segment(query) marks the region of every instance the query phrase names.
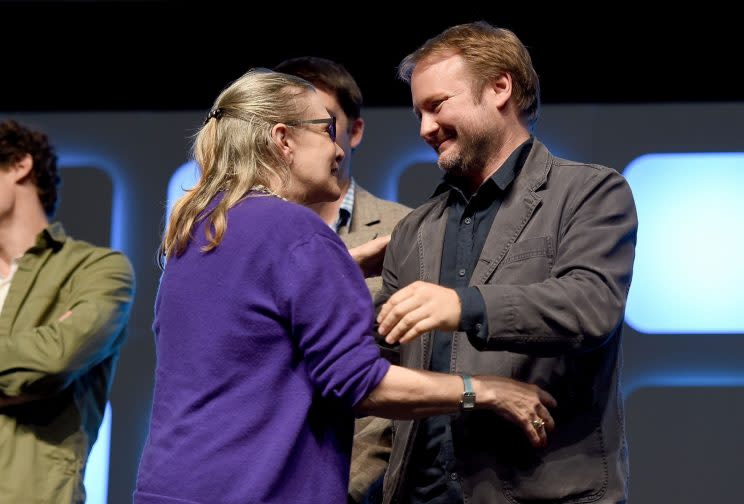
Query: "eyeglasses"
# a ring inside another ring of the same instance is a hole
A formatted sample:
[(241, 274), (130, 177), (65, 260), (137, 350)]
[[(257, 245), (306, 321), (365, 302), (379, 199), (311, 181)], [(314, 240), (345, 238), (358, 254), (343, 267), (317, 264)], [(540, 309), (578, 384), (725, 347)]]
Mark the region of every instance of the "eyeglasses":
[(326, 130), (332, 141), (335, 142), (336, 140), (336, 116), (332, 116), (328, 118), (295, 121), (284, 123), (290, 126), (297, 126), (305, 124), (326, 124), (327, 126)]

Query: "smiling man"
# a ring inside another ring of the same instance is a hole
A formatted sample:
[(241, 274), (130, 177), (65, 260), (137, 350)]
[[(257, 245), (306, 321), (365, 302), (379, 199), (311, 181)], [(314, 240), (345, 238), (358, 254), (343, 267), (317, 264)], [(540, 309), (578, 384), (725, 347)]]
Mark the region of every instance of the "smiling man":
[[(414, 111), (420, 119), (420, 135), (436, 152), (445, 177), (432, 198), (401, 221), (387, 248), (380, 297), (379, 330), (389, 343), (401, 343), (401, 365), (460, 374), (498, 374), (544, 387), (556, 398), (555, 428), (540, 447), (530, 447), (512, 426), (489, 413), (472, 411), (464, 405), (461, 414), (398, 423), (385, 482), (384, 502), (497, 504), (532, 503), (623, 503), (627, 498), (627, 452), (619, 387), (621, 332), (626, 298), (632, 275), (637, 226), (633, 197), (623, 176), (608, 167), (558, 159), (531, 132), (539, 113), (539, 82), (527, 49), (512, 32), (481, 22), (451, 27), (402, 60), (398, 75), (410, 84)], [(524, 425), (544, 436), (545, 420), (537, 415)], [(479, 401), (465, 388), (462, 405)]]

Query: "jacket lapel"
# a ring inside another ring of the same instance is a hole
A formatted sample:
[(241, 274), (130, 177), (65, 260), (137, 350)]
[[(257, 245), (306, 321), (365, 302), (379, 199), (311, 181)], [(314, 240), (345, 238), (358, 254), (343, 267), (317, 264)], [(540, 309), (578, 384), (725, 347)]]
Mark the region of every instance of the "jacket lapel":
[(54, 247), (58, 247), (66, 238), (61, 224), (53, 223), (37, 237), (36, 243), (26, 252), (18, 264), (18, 268), (14, 275), (11, 285), (0, 315), (0, 335), (8, 335), (12, 329), (21, 307), (25, 302), (43, 266), (50, 257)]
[(532, 149), (525, 163), (513, 184), (495, 217), (470, 281), (470, 285), (477, 285), (486, 283), (505, 256), (511, 246), (517, 239), (527, 224), (542, 198), (536, 190), (546, 182), (552, 157), (542, 143), (535, 139)]
[[(440, 273), (448, 211), (446, 207), (447, 193), (444, 193), (435, 205), (429, 218), (424, 221), (417, 232), (417, 247), (419, 259), (419, 279), (423, 281), (438, 284)], [(430, 362), (432, 332), (427, 332), (417, 339), (422, 346), (421, 351), (422, 360), (421, 365), (422, 370), (429, 367), (424, 364)]]
[(374, 197), (357, 184), (354, 198), (355, 202), (349, 232), (359, 232), (381, 222), (382, 216)]

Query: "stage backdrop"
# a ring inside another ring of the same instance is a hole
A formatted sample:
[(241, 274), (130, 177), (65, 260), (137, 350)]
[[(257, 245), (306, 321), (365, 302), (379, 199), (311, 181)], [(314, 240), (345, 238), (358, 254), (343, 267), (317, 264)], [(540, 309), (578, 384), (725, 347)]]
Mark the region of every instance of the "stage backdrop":
[[(640, 226), (635, 273), (628, 306), (624, 339), (623, 385), (631, 461), (631, 503), (636, 504), (722, 502), (744, 502), (744, 486), (738, 473), (744, 462), (744, 313), (744, 198), (740, 195), (744, 182), (744, 104), (682, 104), (678, 105), (545, 106), (535, 134), (558, 156), (608, 165), (623, 173), (631, 183), (639, 212)], [(74, 113), (30, 114), (0, 113), (0, 119), (12, 118), (47, 132), (59, 151), (63, 182), (59, 215), (71, 235), (122, 250), (131, 259), (137, 274), (136, 300), (111, 397), (110, 436), (104, 431), (87, 479), (91, 503), (130, 503), (141, 449), (145, 439), (152, 394), (155, 352), (151, 330), (153, 303), (160, 275), (155, 260), (169, 197), (176, 197), (195, 175), (188, 161), (192, 138), (206, 111), (172, 113)], [(408, 108), (379, 108), (366, 110), (366, 136), (354, 159), (353, 170), (358, 181), (374, 194), (415, 206), (426, 199), (440, 177), (432, 151), (417, 137), (418, 123)]]

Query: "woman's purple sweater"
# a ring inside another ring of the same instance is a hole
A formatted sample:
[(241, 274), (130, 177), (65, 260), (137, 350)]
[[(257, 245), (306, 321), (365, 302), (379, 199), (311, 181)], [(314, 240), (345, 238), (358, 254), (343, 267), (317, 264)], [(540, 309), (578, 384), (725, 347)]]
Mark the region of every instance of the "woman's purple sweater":
[(359, 269), (338, 237), (310, 209), (272, 197), (250, 196), (229, 210), (227, 230), (219, 247), (206, 254), (199, 249), (205, 244), (204, 221), (193, 230), (193, 241), (180, 256), (168, 259), (156, 300), (154, 328), (157, 353), (156, 379), (149, 434), (140, 463), (134, 504), (346, 503), (353, 424), (352, 408), (376, 387), (389, 368), (371, 337), (374, 309)]

